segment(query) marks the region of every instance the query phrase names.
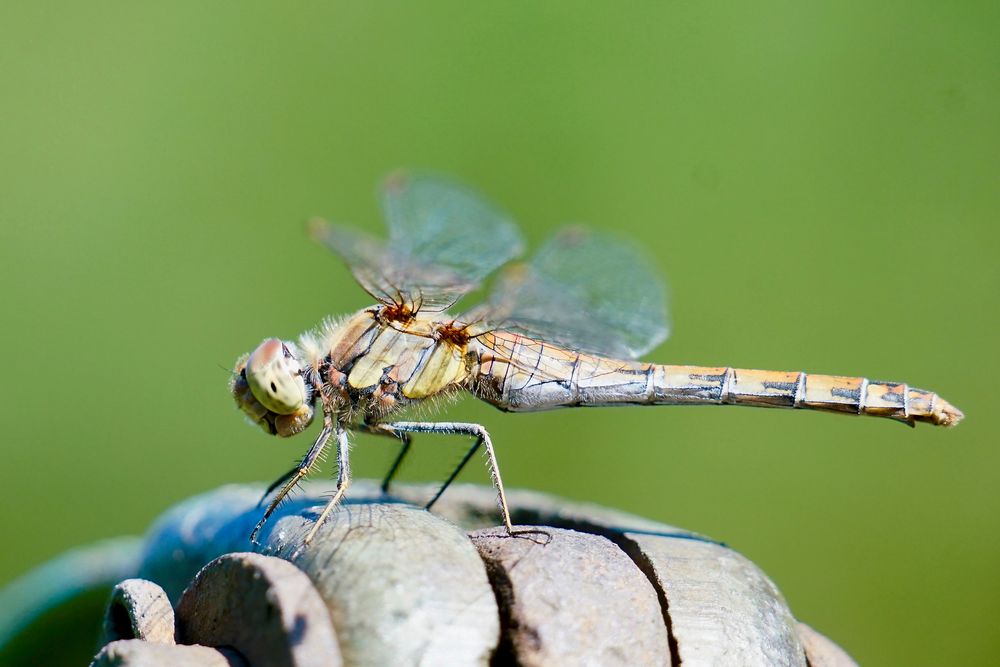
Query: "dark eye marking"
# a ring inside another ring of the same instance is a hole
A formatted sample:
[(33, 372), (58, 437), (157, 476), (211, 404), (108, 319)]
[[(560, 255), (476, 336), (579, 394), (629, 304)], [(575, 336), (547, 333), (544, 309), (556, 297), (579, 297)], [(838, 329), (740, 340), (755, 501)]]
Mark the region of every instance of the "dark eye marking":
[(272, 392), (273, 393), (277, 393), (277, 388), (275, 383), (273, 382), (270, 383), (270, 388)]

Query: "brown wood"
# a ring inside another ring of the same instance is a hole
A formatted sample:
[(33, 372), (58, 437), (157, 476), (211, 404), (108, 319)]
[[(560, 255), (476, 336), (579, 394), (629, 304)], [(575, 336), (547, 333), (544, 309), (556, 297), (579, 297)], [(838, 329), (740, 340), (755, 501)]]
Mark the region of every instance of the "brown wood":
[[(794, 619), (778, 589), (762, 571), (734, 550), (687, 531), (615, 510), (563, 500), (535, 492), (513, 491), (509, 496), (515, 519), (539, 525), (563, 526), (607, 536), (622, 548), (658, 591), (670, 633), (671, 643), (682, 665), (741, 665), (756, 664), (805, 666), (805, 656)], [(495, 505), (492, 489), (460, 484), (444, 496), (441, 511), (456, 520), (477, 523), (489, 519)], [(404, 490), (407, 495), (427, 494), (427, 488)]]
[(173, 608), (163, 589), (155, 583), (142, 579), (132, 578), (122, 581), (113, 587), (105, 614), (103, 628), (103, 643), (124, 639), (139, 639), (154, 643), (175, 644), (174, 633), (175, 625)]
[(170, 645), (145, 641), (137, 639), (115, 641), (104, 646), (94, 658), (91, 667), (251, 667), (239, 656), (230, 650), (193, 645)]
[(325, 605), (309, 578), (299, 569), (286, 561), (253, 553), (232, 553), (220, 557), (204, 567), (185, 591), (177, 608), (177, 636), (182, 643), (232, 647), (252, 665), (280, 667), (335, 667), (342, 664), (338, 643)]
[(804, 648), (810, 667), (857, 667), (857, 663), (840, 647), (823, 635), (804, 623), (799, 622), (797, 626), (800, 639)]
[(760, 569), (735, 551), (712, 543), (627, 532), (625, 538), (633, 543), (637, 561), (640, 557), (652, 572), (664, 598), (681, 665), (765, 665), (806, 667), (805, 656), (796, 631), (794, 619), (779, 591)]
[[(330, 482), (304, 484), (304, 493), (281, 507), (261, 536), (260, 554), (234, 554), (213, 562), (196, 578), (177, 610), (180, 641), (244, 647), (243, 642), (267, 637), (274, 650), (287, 656), (296, 633), (286, 619), (303, 594), (319, 600), (304, 614), (309, 627), (326, 627), (336, 643), (315, 651), (326, 664), (404, 664), (481, 664), (517, 661), (525, 665), (558, 664), (788, 665), (819, 667), (840, 667), (854, 664), (838, 647), (794, 619), (776, 587), (758, 568), (733, 550), (694, 533), (618, 511), (526, 491), (510, 491), (515, 521), (546, 532), (510, 538), (493, 527), (498, 517), (493, 488), (459, 485), (448, 490), (431, 514), (409, 503), (388, 501), (372, 482), (352, 485), (348, 501), (321, 527), (313, 544), (301, 545), (331, 490)], [(247, 551), (247, 535), (259, 516), (259, 487), (229, 486), (188, 501), (165, 514), (148, 536), (141, 570), (175, 600), (200, 567), (222, 553)], [(433, 496), (434, 486), (401, 486), (394, 494), (419, 503)], [(286, 579), (268, 574), (276, 567), (300, 574), (299, 595), (287, 595)], [(248, 664), (310, 664), (249, 658)], [(270, 604), (278, 613), (261, 615)]]
[(467, 536), (453, 525), (409, 504), (346, 504), (345, 505), (322, 526), (314, 542), (304, 549), (300, 540), (312, 526), (313, 515), (287, 515), (275, 521), (265, 548), (272, 554), (289, 560), (310, 576), (328, 606), (348, 665), (424, 664), (429, 665), (487, 665), (499, 637), (499, 620), (496, 603), (483, 563)]
[(471, 537), (485, 562), (499, 602), (504, 635), (499, 654), (502, 663), (510, 662), (528, 667), (552, 665), (671, 665), (668, 635), (655, 590), (623, 551), (605, 537), (558, 528), (546, 528), (544, 533), (526, 532), (512, 540), (503, 529), (491, 528), (472, 532)]

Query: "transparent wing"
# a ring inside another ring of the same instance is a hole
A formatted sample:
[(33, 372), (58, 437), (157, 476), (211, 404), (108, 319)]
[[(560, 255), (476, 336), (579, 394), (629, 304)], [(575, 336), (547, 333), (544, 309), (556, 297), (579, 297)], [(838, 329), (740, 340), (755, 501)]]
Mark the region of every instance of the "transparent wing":
[(382, 303), (409, 307), (413, 309), (444, 310), (465, 293), (474, 288), (476, 284), (447, 267), (422, 263), (407, 253), (397, 250), (387, 243), (354, 229), (318, 220), (311, 222), (311, 235), (337, 253), (346, 262), (355, 278), (367, 292)]
[(635, 358), (664, 341), (669, 332), (664, 284), (640, 251), (619, 238), (577, 227), (562, 230), (540, 249), (530, 262), (514, 264), (501, 275), (484, 309), (469, 315), (492, 321), (506, 329), (582, 351), (623, 358)]
[(385, 303), (408, 304), (432, 311), (444, 310), (468, 292), (476, 288), (488, 274), (521, 253), (523, 245), (519, 230), (506, 214), (475, 192), (462, 185), (442, 177), (423, 174), (395, 173), (385, 180), (381, 193), (381, 203), (390, 237), (384, 242), (352, 229), (327, 223), (313, 223), (313, 235), (341, 256), (348, 264), (356, 278), (368, 292)]

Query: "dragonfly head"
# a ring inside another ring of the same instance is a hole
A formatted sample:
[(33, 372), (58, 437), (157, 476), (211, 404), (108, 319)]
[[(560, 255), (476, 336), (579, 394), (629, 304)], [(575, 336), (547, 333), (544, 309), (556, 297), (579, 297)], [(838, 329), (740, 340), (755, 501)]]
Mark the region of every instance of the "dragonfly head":
[(305, 429), (312, 420), (314, 412), (294, 344), (271, 338), (265, 340), (250, 354), (240, 358), (237, 362), (230, 388), (239, 407), (256, 423), (269, 433), (284, 436), (293, 435)]

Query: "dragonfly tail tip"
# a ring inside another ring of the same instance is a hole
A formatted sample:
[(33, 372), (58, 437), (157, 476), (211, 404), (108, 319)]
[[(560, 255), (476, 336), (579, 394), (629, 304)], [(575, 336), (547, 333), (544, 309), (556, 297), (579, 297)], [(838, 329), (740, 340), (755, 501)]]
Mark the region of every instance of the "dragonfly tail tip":
[(964, 413), (959, 409), (943, 399), (939, 398), (939, 403), (935, 408), (934, 412), (935, 424), (947, 427), (953, 427), (959, 423), (964, 417)]

